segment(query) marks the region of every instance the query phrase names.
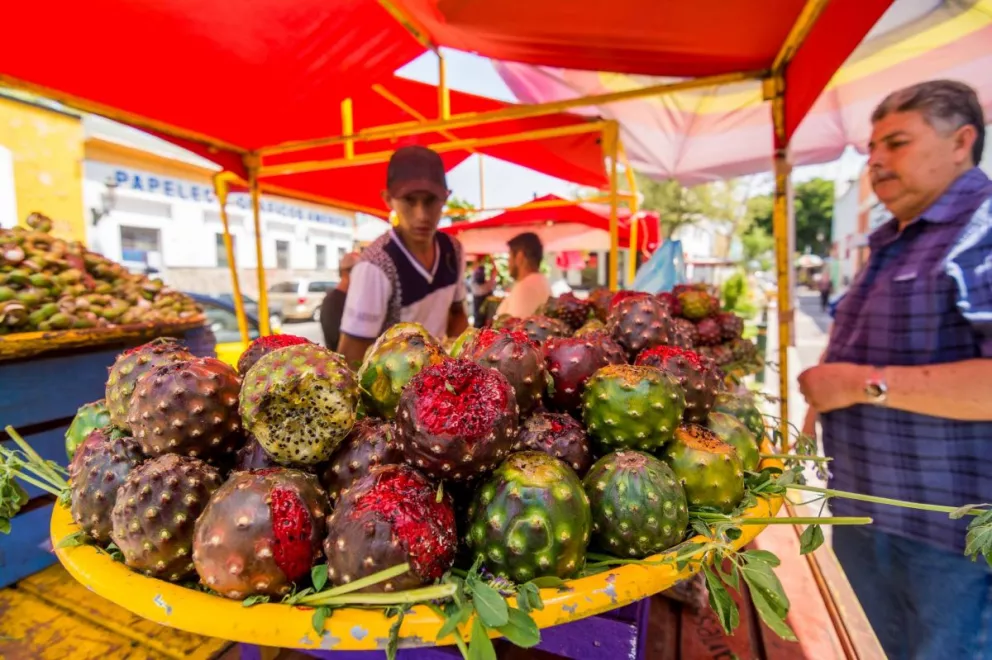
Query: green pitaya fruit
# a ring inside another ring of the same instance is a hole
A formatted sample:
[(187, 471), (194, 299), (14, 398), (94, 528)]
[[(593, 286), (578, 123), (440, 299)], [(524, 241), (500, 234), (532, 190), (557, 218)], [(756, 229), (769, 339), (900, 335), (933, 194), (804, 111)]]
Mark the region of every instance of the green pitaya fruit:
[(678, 299), (681, 306), (682, 314), (685, 318), (696, 321), (710, 316), (717, 312), (719, 308), (719, 301), (709, 293), (703, 290), (687, 290), (677, 294)]
[(431, 343), (438, 344), (437, 339), (424, 327), (421, 324), (413, 322), (400, 322), (391, 326), (382, 333), (374, 342), (371, 350), (375, 350), (382, 344), (400, 337), (404, 337), (412, 335), (419, 335), (426, 341)]
[(765, 437), (765, 427), (764, 418), (751, 395), (747, 394), (737, 394), (723, 391), (716, 396), (712, 410), (729, 414), (745, 424), (754, 436), (759, 445)]
[(605, 331), (606, 327), (605, 323), (597, 318), (593, 318), (584, 323), (579, 329), (574, 332), (573, 337), (580, 337)]
[(581, 424), (569, 415), (540, 412), (531, 416), (522, 425), (512, 448), (514, 452), (524, 450), (542, 451), (563, 461), (568, 465), (582, 478), (592, 463), (592, 457), (587, 436)]
[(633, 360), (641, 351), (660, 345), (670, 345), (673, 337), (671, 319), (664, 305), (654, 297), (648, 294), (641, 294), (627, 297), (617, 303), (615, 298), (608, 320), (608, 328), (613, 337), (626, 351), (629, 359)]
[(750, 430), (740, 421), (728, 414), (719, 412), (711, 412), (706, 421), (707, 428), (715, 433), (720, 440), (734, 448), (741, 460), (744, 470), (753, 472), (757, 470), (760, 461), (759, 448), (758, 444)]
[(479, 329), (472, 327), (467, 327), (454, 341), (448, 351), (449, 356), (455, 358), (460, 357), (465, 348), (479, 333)]
[(159, 338), (145, 344), (130, 349), (119, 355), (110, 369), (106, 387), (106, 402), (112, 425), (125, 431), (129, 429), (128, 423), (129, 405), (136, 383), (141, 376), (158, 366), (194, 359), (192, 354), (172, 338)]
[(133, 569), (150, 576), (175, 582), (184, 579), (193, 573), (192, 549), (194, 525), (213, 493), (222, 483), (221, 475), (215, 468), (198, 459), (171, 454), (166, 454), (142, 464), (132, 471), (118, 491), (116, 502), (111, 515), (112, 525), (111, 538), (124, 554), (124, 563)]
[(380, 343), (368, 354), (358, 373), (359, 383), (367, 414), (393, 420), (396, 413), (396, 408), (402, 391), (414, 376), (427, 366), (439, 363), (448, 358), (434, 339), (426, 339), (419, 333), (409, 332)]
[(296, 463), (311, 465), (328, 460), (355, 424), (359, 399), (359, 389), (354, 376), (341, 356), (315, 344), (303, 344), (287, 347), (263, 356), (245, 376), (240, 395), (240, 410), (245, 430), (254, 436), (270, 456), (283, 465)]
[(521, 415), (526, 415), (539, 404), (547, 384), (548, 377), (543, 354), (539, 346), (520, 330), (500, 330), (484, 329), (465, 349), (462, 357), (473, 361), (483, 366), (495, 369), (505, 376), (514, 389), (516, 401)]
[(587, 381), (583, 397), (583, 418), (588, 432), (601, 454), (618, 449), (636, 449), (650, 452), (658, 449), (671, 439), (682, 418), (685, 408), (685, 397), (677, 381), (670, 375), (654, 367), (623, 365), (610, 365), (599, 370)]
[(230, 366), (214, 358), (195, 358), (187, 361), (162, 365), (150, 370), (139, 379), (131, 399), (128, 424), (145, 454), (152, 457), (173, 453), (209, 460), (231, 458), (244, 443), (238, 406), (238, 400), (241, 383), (236, 371)]
[(336, 501), (354, 482), (363, 477), (375, 466), (402, 463), (404, 456), (397, 442), (395, 428), (392, 422), (368, 419), (357, 422), (347, 438), (338, 448), (318, 475), (322, 484), (332, 501)]
[(735, 449), (722, 441), (712, 431), (695, 424), (686, 424), (676, 430), (674, 438), (664, 450), (664, 458), (681, 482), (690, 506), (711, 508), (726, 513), (732, 512), (744, 498), (744, 474), (742, 462)]
[(307, 339), (299, 336), (279, 334), (259, 337), (251, 342), (239, 358), (237, 368), (239, 374), (242, 378), (258, 360), (264, 355), (287, 346), (312, 343)]
[(685, 397), (686, 405), (683, 417), (685, 422), (704, 423), (711, 409), (717, 393), (723, 385), (715, 365), (711, 360), (692, 351), (671, 347), (662, 346), (644, 351), (637, 358), (636, 365), (657, 367), (674, 377), (681, 386)]
[(111, 513), (116, 502), (118, 490), (130, 472), (144, 460), (138, 444), (132, 438), (110, 433), (109, 429), (93, 430), (80, 447), (69, 469), (71, 488), (71, 515), (82, 531), (100, 543), (108, 543), (111, 538)]
[(315, 476), (287, 468), (272, 468), (248, 472), (237, 472), (214, 493), (195, 525), (193, 541), (193, 563), (202, 583), (228, 598), (241, 599), (254, 594), (281, 596), (289, 592), (293, 583), (309, 576), (313, 563), (320, 555), (326, 529), (325, 516), (329, 510), (326, 494), (320, 487)]
[(469, 529), (466, 542), (475, 559), (481, 559), (485, 568), (494, 574), (521, 584), (538, 577), (551, 576), (566, 579), (573, 577), (583, 566), (590, 537), (591, 519), (589, 500), (577, 475), (561, 461), (542, 452), (524, 451), (510, 456), (478, 490), (469, 509)]
[(651, 455), (636, 451), (621, 451), (604, 456), (595, 463), (583, 481), (592, 513), (592, 543), (604, 551), (619, 557), (643, 558), (674, 546), (682, 540), (688, 525), (688, 512), (685, 492), (669, 466)]
[(110, 425), (110, 415), (103, 398), (97, 401), (85, 404), (79, 408), (73, 420), (65, 434), (65, 442), (67, 457), (71, 462), (79, 445), (84, 441), (91, 431)]

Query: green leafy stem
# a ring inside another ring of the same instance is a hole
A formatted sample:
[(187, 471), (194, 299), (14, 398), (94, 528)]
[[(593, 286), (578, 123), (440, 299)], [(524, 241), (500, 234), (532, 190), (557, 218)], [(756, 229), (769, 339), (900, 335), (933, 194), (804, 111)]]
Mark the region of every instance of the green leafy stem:
[(21, 437), (13, 427), (7, 426), (4, 430), (17, 446), (16, 450), (0, 444), (0, 533), (10, 533), (10, 521), (28, 501), (27, 493), (15, 478), (57, 497), (62, 504), (67, 502), (69, 490), (66, 470), (53, 461), (46, 461)]

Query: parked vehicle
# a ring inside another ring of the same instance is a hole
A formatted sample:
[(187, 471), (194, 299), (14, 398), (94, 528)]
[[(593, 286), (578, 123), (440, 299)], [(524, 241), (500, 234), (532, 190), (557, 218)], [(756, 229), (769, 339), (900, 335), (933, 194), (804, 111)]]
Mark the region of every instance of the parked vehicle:
[[(235, 367), (240, 356), (248, 346), (241, 340), (236, 313), (233, 303), (218, 297), (186, 292), (192, 298), (202, 307), (208, 320), (208, 326), (216, 338), (216, 352), (218, 359)], [(246, 314), (250, 341), (260, 337), (259, 324), (255, 314), (248, 313), (246, 308)], [(275, 325), (271, 331), (277, 335), (280, 329)]]
[(334, 281), (301, 278), (275, 284), (269, 288), (269, 308), (271, 316), (278, 317), (280, 321), (319, 321), (321, 304), (327, 291), (335, 288), (338, 283)]

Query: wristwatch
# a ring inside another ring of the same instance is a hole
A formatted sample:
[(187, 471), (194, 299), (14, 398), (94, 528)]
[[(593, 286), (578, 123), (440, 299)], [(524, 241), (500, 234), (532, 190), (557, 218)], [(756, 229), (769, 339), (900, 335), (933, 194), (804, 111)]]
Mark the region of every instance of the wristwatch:
[(865, 393), (870, 404), (877, 405), (884, 405), (887, 399), (888, 387), (885, 380), (883, 371), (876, 367), (872, 371), (865, 383)]

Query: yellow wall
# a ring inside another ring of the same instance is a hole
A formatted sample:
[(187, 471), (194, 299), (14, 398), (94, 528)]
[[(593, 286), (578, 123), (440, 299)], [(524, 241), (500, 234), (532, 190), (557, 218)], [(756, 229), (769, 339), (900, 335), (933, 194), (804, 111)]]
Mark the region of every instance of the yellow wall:
[(17, 212), (22, 223), (30, 212), (40, 211), (54, 220), (54, 233), (62, 237), (85, 241), (85, 223), (82, 185), (84, 134), (79, 118), (0, 96), (0, 144), (12, 151)]

